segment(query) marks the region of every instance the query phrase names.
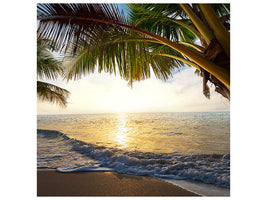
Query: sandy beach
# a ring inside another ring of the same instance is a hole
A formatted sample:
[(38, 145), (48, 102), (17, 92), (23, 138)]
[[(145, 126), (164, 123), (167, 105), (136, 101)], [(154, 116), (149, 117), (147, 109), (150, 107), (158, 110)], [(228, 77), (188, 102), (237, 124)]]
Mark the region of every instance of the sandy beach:
[(40, 170), (40, 168), (37, 172), (37, 196), (198, 196), (198, 195), (166, 182), (156, 179), (150, 177), (140, 176), (121, 174), (114, 172), (87, 172), (65, 173), (60, 173), (55, 170)]

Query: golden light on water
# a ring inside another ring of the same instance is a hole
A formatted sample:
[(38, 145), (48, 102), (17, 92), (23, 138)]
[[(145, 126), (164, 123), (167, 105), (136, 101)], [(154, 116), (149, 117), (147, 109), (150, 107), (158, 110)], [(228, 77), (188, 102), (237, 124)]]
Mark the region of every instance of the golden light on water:
[(127, 120), (125, 115), (121, 114), (117, 117), (118, 122), (117, 125), (117, 129), (114, 130), (113, 133), (115, 137), (114, 136), (114, 141), (119, 143), (122, 147), (127, 147), (128, 145), (129, 140), (128, 136), (130, 132), (130, 130), (128, 126), (127, 125)]
[[(218, 145), (220, 145), (222, 155), (229, 152), (229, 123), (229, 116), (226, 114), (221, 115), (226, 117), (222, 122), (219, 115), (214, 121), (212, 114), (207, 115), (199, 115), (199, 122), (195, 123), (191, 120), (197, 115), (185, 114), (173, 114), (173, 116), (169, 113), (148, 113), (144, 114), (126, 113), (115, 113), (117, 114), (75, 115), (70, 115), (62, 116), (56, 115), (48, 116), (37, 116), (44, 121), (38, 123), (38, 129), (53, 130), (58, 130), (63, 133), (67, 133), (68, 137), (101, 147), (125, 149), (131, 151), (154, 152), (174, 153), (187, 152), (188, 154), (199, 153), (208, 153), (212, 151), (218, 152)], [(207, 121), (201, 118), (206, 116)], [(212, 133), (221, 133), (216, 135)], [(214, 114), (215, 118), (218, 115)]]

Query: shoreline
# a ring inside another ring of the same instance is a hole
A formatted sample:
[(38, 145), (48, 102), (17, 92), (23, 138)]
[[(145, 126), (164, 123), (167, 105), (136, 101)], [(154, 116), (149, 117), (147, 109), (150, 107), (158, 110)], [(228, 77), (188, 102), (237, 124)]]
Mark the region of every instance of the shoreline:
[(54, 169), (37, 169), (37, 196), (199, 196), (199, 195), (167, 182), (152, 177), (144, 176), (138, 176), (134, 175), (122, 174), (115, 172), (85, 172), (63, 173), (58, 172)]

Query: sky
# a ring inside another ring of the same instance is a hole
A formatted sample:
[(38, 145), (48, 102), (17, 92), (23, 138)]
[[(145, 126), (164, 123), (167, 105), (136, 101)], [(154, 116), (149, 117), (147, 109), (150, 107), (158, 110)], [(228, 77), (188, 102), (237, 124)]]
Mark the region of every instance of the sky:
[(165, 82), (154, 77), (154, 75), (149, 79), (134, 83), (132, 88), (128, 86), (128, 83), (119, 76), (112, 75), (105, 73), (98, 73), (90, 74), (78, 80), (66, 82), (59, 79), (56, 81), (49, 81), (50, 83), (55, 84), (68, 90), (72, 93), (69, 98), (67, 108), (61, 108), (57, 105), (39, 101), (37, 103), (37, 112), (39, 115), (52, 114), (75, 114), (98, 113), (131, 112), (198, 112), (221, 111), (229, 111), (230, 107), (229, 101), (214, 91), (214, 87), (211, 87), (211, 99), (207, 99), (202, 92), (202, 78), (198, 76), (194, 73), (194, 68), (186, 67), (171, 78)]
[[(46, 81), (64, 88), (71, 92), (71, 95), (68, 101), (69, 102), (66, 109), (61, 108), (57, 105), (52, 105), (51, 103), (38, 101), (37, 104), (37, 114), (41, 115), (48, 114), (75, 114), (98, 113), (131, 112), (198, 112), (221, 111), (230, 111), (230, 102), (214, 91), (214, 87), (211, 87), (211, 99), (207, 99), (202, 93), (202, 78), (194, 74), (195, 69), (187, 67), (179, 72), (174, 74), (172, 78), (164, 82), (155, 78), (152, 73), (152, 78), (139, 82), (135, 82), (132, 88), (128, 86), (126, 81), (123, 80), (118, 76), (102, 73), (91, 74), (77, 81), (71, 81), (67, 83), (59, 79), (56, 81)], [(125, 6), (120, 3), (120, 7), (126, 14)]]

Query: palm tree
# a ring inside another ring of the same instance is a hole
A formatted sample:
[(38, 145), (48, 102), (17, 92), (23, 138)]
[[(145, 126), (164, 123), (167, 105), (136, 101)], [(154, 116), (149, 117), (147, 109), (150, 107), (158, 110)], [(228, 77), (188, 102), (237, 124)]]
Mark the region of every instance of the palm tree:
[(131, 86), (133, 82), (149, 78), (152, 69), (156, 77), (166, 80), (171, 76), (174, 70), (186, 64), (195, 68), (198, 74), (203, 77), (203, 92), (209, 99), (210, 93), (206, 82), (209, 81), (215, 85), (215, 90), (230, 100), (230, 34), (229, 30), (230, 18), (230, 6), (226, 4), (128, 4), (129, 14), (128, 19), (119, 10), (117, 5), (99, 4), (38, 4), (38, 18), (40, 22), (38, 29), (38, 37), (45, 37), (57, 42), (57, 46), (68, 55), (76, 56), (70, 67), (67, 79), (78, 78), (85, 74), (95, 71), (98, 65), (98, 72), (105, 71), (111, 73), (119, 73)]
[[(63, 73), (63, 69), (60, 62), (54, 58), (52, 54), (49, 50), (49, 49), (53, 48), (49, 41), (41, 39), (37, 40), (37, 78), (40, 79), (46, 78), (47, 79), (51, 79), (55, 80), (58, 76), (59, 75)], [(60, 106), (62, 107), (66, 107), (67, 101), (67, 99), (69, 95), (69, 91), (66, 90), (55, 85), (45, 82), (41, 81), (37, 81), (37, 95), (39, 99), (43, 101), (47, 101), (52, 103), (56, 103)]]

